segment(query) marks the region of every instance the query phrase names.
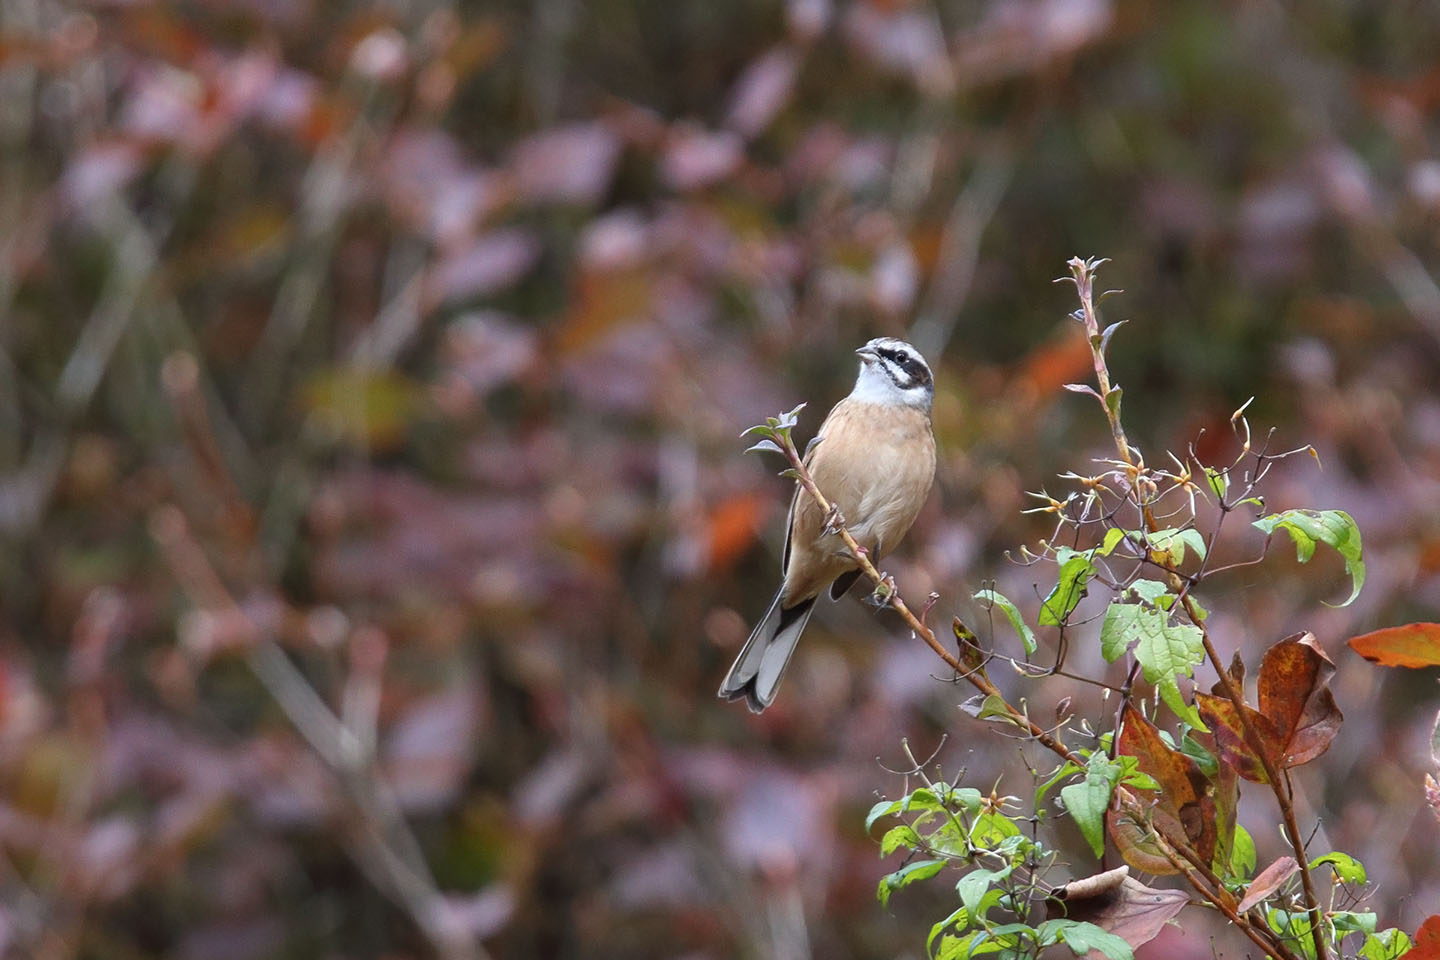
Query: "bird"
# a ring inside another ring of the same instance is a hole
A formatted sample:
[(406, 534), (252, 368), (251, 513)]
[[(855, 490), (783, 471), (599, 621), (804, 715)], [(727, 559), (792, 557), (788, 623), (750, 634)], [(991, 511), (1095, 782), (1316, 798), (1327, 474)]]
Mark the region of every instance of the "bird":
[[(933, 373), (920, 352), (907, 341), (876, 337), (855, 351), (861, 361), (853, 390), (830, 410), (806, 452), (805, 463), (819, 491), (833, 504), (855, 541), (876, 561), (900, 542), (912, 525), (929, 494), (937, 461), (931, 419), (934, 391)], [(831, 520), (797, 482), (787, 518), (787, 533), (782, 556), (782, 581), (768, 609), (749, 636), (719, 688), (718, 696), (727, 701), (744, 699), (751, 711), (758, 714), (773, 704), (780, 682), (821, 593), (828, 588), (831, 600), (839, 600), (860, 576), (857, 560), (829, 526)]]

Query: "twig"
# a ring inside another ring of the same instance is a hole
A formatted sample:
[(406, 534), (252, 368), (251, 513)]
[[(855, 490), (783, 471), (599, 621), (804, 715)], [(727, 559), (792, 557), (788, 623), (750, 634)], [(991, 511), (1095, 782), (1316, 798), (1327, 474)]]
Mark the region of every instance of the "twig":
[[(1287, 838), (1292, 846), (1299, 869), (1317, 958), (1328, 960), (1329, 954), (1324, 936), (1320, 903), (1314, 889), (1303, 839), (1299, 832), (1292, 798), (1259, 736), (1246, 719), (1243, 690), (1237, 690), (1209, 635), (1204, 619), (1189, 592), (1189, 583), (1167, 562), (1153, 558), (1166, 573), (1170, 588), (1176, 592), (1188, 618), (1199, 630), (1206, 655), (1216, 671), (1224, 693), (1234, 706), (1246, 742), (1260, 760), (1285, 821)], [(1081, 304), (1079, 314), (1089, 339), (1101, 406), (1109, 422), (1117, 453), (1127, 470), (1147, 531), (1152, 534), (1159, 530), (1148, 500), (1140, 493), (1143, 464), (1138, 465), (1121, 423), (1118, 402), (1109, 402), (1113, 389), (1109, 375), (1093, 288), (1096, 271), (1106, 260), (1083, 260), (1077, 257), (1068, 262)]]

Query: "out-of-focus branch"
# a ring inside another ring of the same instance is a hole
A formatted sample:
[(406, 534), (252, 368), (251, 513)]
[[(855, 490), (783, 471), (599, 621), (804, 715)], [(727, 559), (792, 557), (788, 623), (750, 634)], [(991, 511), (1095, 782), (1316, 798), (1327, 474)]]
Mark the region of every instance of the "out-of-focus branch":
[(925, 354), (934, 357), (943, 353), (953, 334), (962, 307), (967, 299), (974, 277), (984, 233), (995, 214), (1013, 177), (1015, 167), (1014, 148), (1001, 142), (982, 154), (964, 188), (957, 197), (944, 226), (937, 258), (936, 274), (910, 334), (911, 341)]
[[(347, 693), (344, 717), (338, 717), (282, 649), (275, 634), (275, 618), (257, 618), (235, 599), (197, 540), (180, 508), (166, 505), (153, 514), (150, 529), (182, 591), (201, 614), (225, 622), (227, 641), (243, 650), (248, 666), (296, 729), (334, 775), (356, 816), (347, 850), (370, 879), (408, 913), (442, 960), (488, 960), (487, 952), (456, 919), (435, 882), (418, 842), (407, 824), (397, 798), (376, 767), (374, 745), (379, 662), (368, 638), (351, 667), (359, 682)], [(170, 358), (163, 382), (185, 426), (187, 437), (201, 459), (206, 459), (208, 426), (192, 365), (183, 356)], [(238, 488), (223, 475), (223, 464), (207, 461), (205, 474), (225, 516), (250, 516), (249, 506), (236, 500)], [(230, 524), (224, 527), (237, 554), (255, 552), (254, 524)]]

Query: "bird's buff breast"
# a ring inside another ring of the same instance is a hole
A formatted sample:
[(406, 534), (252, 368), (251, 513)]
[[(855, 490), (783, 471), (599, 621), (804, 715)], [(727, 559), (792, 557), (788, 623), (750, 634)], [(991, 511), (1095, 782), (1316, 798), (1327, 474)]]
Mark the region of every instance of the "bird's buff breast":
[[(811, 474), (822, 494), (837, 506), (851, 535), (867, 550), (889, 552), (909, 529), (929, 493), (935, 466), (934, 443), (928, 416), (918, 410), (855, 405), (847, 409), (838, 408), (826, 422), (810, 464)], [(792, 533), (791, 574), (808, 574), (787, 579), (791, 596), (813, 595), (835, 578), (856, 566), (840, 537), (824, 534), (824, 516), (811, 498), (801, 492)]]

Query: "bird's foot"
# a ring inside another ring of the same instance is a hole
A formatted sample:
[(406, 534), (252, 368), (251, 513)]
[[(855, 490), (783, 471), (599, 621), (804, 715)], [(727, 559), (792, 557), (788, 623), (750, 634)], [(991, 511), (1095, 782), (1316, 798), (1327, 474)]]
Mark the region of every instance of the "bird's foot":
[(839, 510), (838, 505), (832, 504), (826, 515), (824, 526), (822, 530), (822, 535), (836, 535), (845, 525), (845, 521)]
[(894, 578), (887, 573), (882, 572), (880, 582), (869, 596), (868, 600), (874, 607), (881, 608), (889, 605), (896, 592), (897, 588)]

